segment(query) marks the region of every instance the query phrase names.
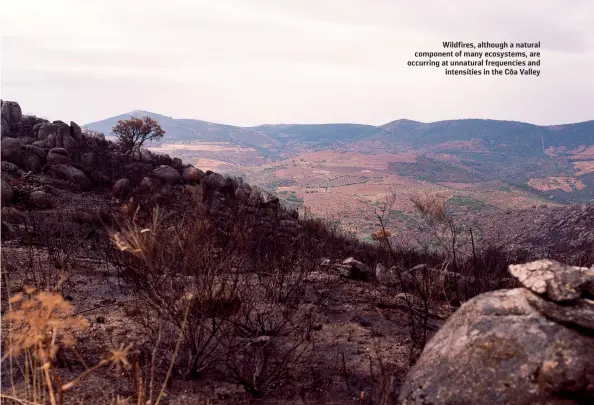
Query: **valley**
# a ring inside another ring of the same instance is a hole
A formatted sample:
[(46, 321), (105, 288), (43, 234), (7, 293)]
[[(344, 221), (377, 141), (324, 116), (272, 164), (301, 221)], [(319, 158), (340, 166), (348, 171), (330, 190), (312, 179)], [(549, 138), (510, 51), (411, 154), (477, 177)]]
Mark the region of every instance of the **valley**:
[[(151, 151), (177, 157), (202, 169), (242, 178), (278, 195), (285, 205), (339, 222), (342, 227), (367, 240), (378, 225), (377, 218), (389, 198), (392, 211), (399, 212), (388, 225), (392, 233), (407, 238), (413, 237), (418, 219), (411, 198), (416, 195), (436, 195), (449, 201), (452, 209), (471, 221), (483, 220), (493, 214), (545, 205), (551, 207), (590, 202), (594, 199), (594, 121), (554, 126), (539, 126), (521, 122), (471, 119), (464, 119), (425, 123), (402, 119), (378, 126), (356, 124), (264, 125), (253, 127), (240, 127), (188, 119), (178, 119), (145, 111), (134, 112), (85, 125), (90, 129), (108, 134), (118, 120), (134, 116), (149, 116), (157, 120), (167, 132), (162, 142), (146, 145)], [(471, 210), (455, 205), (460, 200), (476, 202)]]

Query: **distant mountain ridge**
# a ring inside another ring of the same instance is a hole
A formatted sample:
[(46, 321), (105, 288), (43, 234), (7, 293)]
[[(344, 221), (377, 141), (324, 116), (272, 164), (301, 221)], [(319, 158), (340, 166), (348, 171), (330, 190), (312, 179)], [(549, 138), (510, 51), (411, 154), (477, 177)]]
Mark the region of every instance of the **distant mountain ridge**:
[[(548, 126), (541, 126), (522, 122), (485, 119), (467, 119), (449, 120), (426, 123), (404, 119), (398, 120), (379, 126), (351, 123), (307, 124), (267, 124), (249, 127), (243, 127), (217, 123), (194, 119), (178, 119), (146, 111), (137, 110), (132, 112), (90, 123), (86, 127), (109, 135), (118, 120), (144, 116), (148, 116), (159, 121), (167, 133), (167, 142), (201, 141), (206, 142), (228, 142), (253, 147), (273, 153), (297, 146), (315, 149), (328, 147), (337, 142), (349, 144), (367, 140), (384, 142), (389, 145), (422, 149), (454, 142), (474, 142), (482, 147), (485, 152), (501, 152), (517, 155), (543, 155), (548, 148), (564, 148), (569, 150), (594, 144), (594, 120), (576, 123)], [(443, 146), (448, 150), (455, 150), (456, 146), (451, 144)], [(462, 143), (457, 149), (467, 150)]]
[[(163, 143), (190, 143), (203, 142), (224, 143), (251, 149), (251, 155), (246, 158), (253, 165), (294, 157), (305, 151), (333, 151), (369, 155), (381, 153), (408, 154), (415, 157), (415, 161), (406, 163), (401, 161), (389, 162), (387, 169), (391, 173), (430, 182), (473, 183), (498, 180), (546, 198), (554, 198), (560, 202), (591, 201), (594, 197), (594, 120), (568, 124), (541, 126), (523, 122), (486, 119), (466, 119), (448, 120), (426, 123), (404, 119), (395, 120), (380, 126), (349, 123), (311, 124), (269, 124), (250, 127), (241, 127), (191, 119), (178, 119), (145, 111), (136, 111), (85, 125), (89, 128), (108, 134), (118, 121), (133, 116), (149, 116), (159, 121), (166, 133)], [(236, 157), (226, 156), (224, 152), (215, 153), (202, 151), (199, 156), (237, 164)]]

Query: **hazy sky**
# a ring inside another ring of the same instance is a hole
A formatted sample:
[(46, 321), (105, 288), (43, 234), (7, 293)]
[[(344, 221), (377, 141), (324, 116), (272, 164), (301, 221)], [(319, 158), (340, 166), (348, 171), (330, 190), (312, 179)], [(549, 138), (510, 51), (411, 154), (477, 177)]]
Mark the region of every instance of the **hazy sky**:
[[(469, 117), (518, 120), (541, 124), (567, 123), (594, 119), (594, 0), (464, 0), (452, 1), (430, 0), (190, 0), (149, 1), (145, 0), (0, 0), (1, 66), (1, 98), (20, 102), (23, 112), (83, 124), (138, 109), (143, 109), (179, 118), (194, 118), (231, 124), (355, 122), (379, 125), (400, 118), (424, 121)], [(446, 76), (441, 68), (405, 66), (416, 51), (441, 51), (441, 41), (542, 42), (541, 77)]]

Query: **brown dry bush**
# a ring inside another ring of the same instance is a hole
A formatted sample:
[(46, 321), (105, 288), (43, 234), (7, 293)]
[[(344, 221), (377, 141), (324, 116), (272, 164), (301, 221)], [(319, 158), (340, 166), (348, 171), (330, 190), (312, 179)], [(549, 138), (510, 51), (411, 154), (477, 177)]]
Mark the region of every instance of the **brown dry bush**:
[(67, 379), (60, 373), (58, 363), (58, 353), (65, 348), (75, 347), (77, 333), (87, 330), (88, 324), (85, 318), (73, 314), (72, 305), (59, 294), (43, 291), (38, 291), (31, 287), (25, 287), (22, 291), (12, 296), (8, 303), (9, 309), (4, 319), (2, 369), (8, 371), (9, 385), (9, 394), (2, 392), (2, 398), (10, 403), (25, 403), (32, 404), (49, 403), (53, 405), (63, 405), (66, 393), (82, 381), (85, 377), (104, 366), (112, 366), (118, 368), (129, 368), (128, 358), (129, 348), (123, 346), (109, 351), (98, 363), (73, 378)]

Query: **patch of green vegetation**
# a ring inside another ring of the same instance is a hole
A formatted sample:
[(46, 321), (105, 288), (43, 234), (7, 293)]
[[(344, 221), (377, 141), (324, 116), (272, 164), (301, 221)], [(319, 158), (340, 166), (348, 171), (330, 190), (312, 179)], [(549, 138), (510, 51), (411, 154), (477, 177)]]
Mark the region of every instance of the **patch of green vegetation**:
[(401, 210), (390, 210), (389, 215), (388, 217), (390, 221), (405, 222), (409, 223), (408, 222), (412, 220), (412, 216), (406, 213)]
[(471, 196), (458, 195), (451, 198), (447, 202), (447, 206), (451, 209), (456, 210), (456, 208), (464, 208), (468, 211), (473, 212), (480, 212), (488, 206), (482, 201), (473, 199)]
[(305, 201), (301, 198), (298, 198), (293, 190), (290, 195), (286, 198), (287, 201), (296, 203), (303, 204), (304, 202)]

